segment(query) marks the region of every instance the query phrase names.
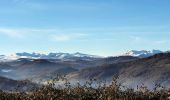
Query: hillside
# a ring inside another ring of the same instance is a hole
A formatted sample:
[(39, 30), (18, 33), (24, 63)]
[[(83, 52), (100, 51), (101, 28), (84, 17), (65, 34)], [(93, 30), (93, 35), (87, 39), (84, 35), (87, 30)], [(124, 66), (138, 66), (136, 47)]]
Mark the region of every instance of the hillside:
[(114, 63), (112, 64), (106, 64), (99, 66), (98, 66), (91, 68), (84, 69), (78, 72), (72, 73), (68, 75), (68, 78), (71, 79), (78, 79), (78, 80), (94, 78), (104, 80), (111, 80), (114, 74), (115, 75), (120, 76), (118, 81), (128, 86), (133, 86), (133, 87), (138, 85), (145, 84), (151, 87), (155, 84), (158, 83), (160, 83), (165, 86), (170, 86), (170, 64), (170, 53), (161, 53), (163, 54), (158, 54), (147, 58), (139, 59), (131, 61)]
[(29, 91), (36, 88), (38, 86), (36, 84), (29, 82), (31, 81), (26, 80), (18, 81), (3, 77), (0, 77), (0, 90), (9, 91)]

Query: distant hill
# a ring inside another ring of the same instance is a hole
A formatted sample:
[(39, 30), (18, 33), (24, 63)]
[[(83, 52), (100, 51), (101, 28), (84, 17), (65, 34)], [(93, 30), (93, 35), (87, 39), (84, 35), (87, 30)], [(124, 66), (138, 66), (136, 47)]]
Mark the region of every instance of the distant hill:
[(39, 85), (29, 82), (31, 81), (26, 80), (20, 81), (13, 80), (8, 78), (2, 77), (0, 77), (0, 90), (9, 91), (28, 91), (37, 87)]
[(129, 56), (120, 56), (118, 57), (114, 57), (102, 58), (87, 60), (81, 59), (66, 61), (64, 61), (56, 59), (36, 59), (22, 58), (9, 62), (4, 62), (0, 63), (0, 75), (6, 77), (11, 78), (16, 80), (27, 79), (32, 79), (36, 80), (41, 79), (49, 79), (50, 77), (54, 77), (57, 75), (65, 75), (70, 73), (79, 71), (80, 70), (97, 66), (100, 66), (104, 64), (110, 64), (114, 63), (130, 61), (135, 60), (140, 58)]
[(68, 75), (68, 78), (81, 80), (84, 79), (88, 79), (93, 78), (105, 80), (111, 80), (114, 75), (120, 76), (118, 81), (126, 85), (131, 86), (136, 86), (143, 83), (151, 87), (152, 86), (157, 83), (160, 83), (165, 86), (170, 86), (170, 53), (160, 53), (162, 54), (157, 54), (153, 56), (146, 58), (139, 59), (131, 61), (114, 63), (112, 64), (106, 64), (99, 66), (98, 66), (91, 68), (84, 69), (78, 72), (75, 72)]
[[(117, 80), (123, 84), (130, 86), (135, 86), (142, 83), (146, 84), (150, 86), (156, 83), (160, 83), (165, 86), (170, 86), (170, 80), (169, 82), (170, 74), (169, 75), (170, 67), (170, 53), (160, 53), (159, 51), (155, 50), (151, 52), (157, 53), (154, 56), (153, 54), (148, 57), (143, 57), (128, 55), (124, 56), (108, 57), (93, 57), (89, 56), (87, 59), (85, 55), (80, 57), (78, 52), (77, 55), (78, 57), (69, 58), (69, 60), (57, 59), (46, 59), (24, 58), (20, 58), (15, 60), (4, 62), (0, 62), (0, 76), (6, 77), (11, 79), (20, 80), (28, 79), (39, 82), (39, 81), (44, 80), (49, 80), (50, 78), (54, 78), (58, 75), (66, 75), (68, 79), (73, 80), (82, 80), (86, 79), (95, 78), (99, 80), (111, 80), (113, 75), (117, 75), (119, 76), (119, 80)], [(145, 52), (147, 51), (142, 51)]]

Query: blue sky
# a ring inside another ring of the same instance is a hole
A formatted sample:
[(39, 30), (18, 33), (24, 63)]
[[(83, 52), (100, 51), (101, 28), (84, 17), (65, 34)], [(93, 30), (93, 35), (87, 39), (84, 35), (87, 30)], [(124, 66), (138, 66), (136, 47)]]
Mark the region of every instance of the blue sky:
[(38, 52), (42, 53), (55, 52), (67, 52), (71, 53), (76, 52), (80, 52), (98, 55), (102, 55), (106, 56), (111, 55), (116, 55), (131, 49), (140, 50), (146, 49), (147, 50), (158, 49), (166, 51), (166, 50), (170, 50), (170, 5), (170, 0), (1, 0), (0, 3), (0, 54), (8, 54), (16, 52)]

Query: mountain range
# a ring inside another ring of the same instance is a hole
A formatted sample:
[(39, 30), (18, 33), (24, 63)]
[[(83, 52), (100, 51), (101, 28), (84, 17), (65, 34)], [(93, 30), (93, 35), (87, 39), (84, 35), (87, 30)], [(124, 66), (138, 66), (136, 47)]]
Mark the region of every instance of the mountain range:
[[(82, 59), (90, 60), (92, 58), (102, 58), (102, 56), (92, 55), (76, 52), (76, 53), (51, 53), (47, 54), (35, 53), (36, 52), (30, 53), (25, 52), (21, 53), (17, 53), (9, 55), (0, 55), (0, 61), (5, 61), (16, 60), (21, 58), (36, 59), (54, 59), (67, 60)], [(139, 50), (141, 51), (135, 50), (129, 50), (131, 51), (127, 51), (126, 53), (119, 55), (122, 56), (132, 56), (142, 58), (151, 56), (159, 53), (163, 53), (163, 51), (157, 50), (148, 51), (146, 50)]]
[(88, 79), (94, 78), (100, 80), (105, 80), (110, 81), (114, 75), (118, 75), (119, 77), (118, 83), (119, 82), (127, 86), (135, 86), (142, 83), (152, 87), (154, 84), (159, 83), (165, 86), (170, 86), (170, 73), (169, 75), (170, 67), (170, 52), (163, 52), (159, 50), (148, 51), (144, 50), (139, 51), (135, 50), (132, 50), (118, 56), (103, 57), (91, 55), (80, 53), (75, 53), (71, 54), (67, 53), (51, 53), (47, 54), (33, 53), (17, 53), (13, 55), (8, 56), (2, 55), (0, 57), (1, 60), (0, 65), (0, 76), (12, 80), (23, 80), (27, 79), (33, 82), (40, 83), (38, 82), (44, 83), (51, 79), (52, 79), (59, 75), (63, 75), (71, 81), (82, 81)]
[(163, 51), (157, 50), (153, 50), (149, 51), (145, 50), (139, 50), (141, 51), (137, 50), (132, 50), (128, 51), (123, 55), (128, 56), (132, 56), (136, 57), (143, 58), (155, 55), (156, 54), (163, 53)]
[(0, 61), (7, 61), (16, 60), (21, 58), (34, 59), (53, 59), (68, 60), (73, 60), (77, 58), (78, 59), (82, 58), (88, 60), (90, 58), (100, 58), (100, 56), (92, 55), (85, 54), (77, 52), (75, 53), (70, 54), (72, 53), (50, 53), (48, 54), (34, 53), (35, 52), (31, 53), (24, 52), (22, 53), (17, 53), (9, 55), (0, 55)]
[(119, 78), (118, 81), (126, 86), (134, 87), (135, 86), (139, 85), (144, 84), (151, 88), (156, 84), (160, 84), (164, 86), (170, 86), (170, 53), (160, 53), (150, 57), (137, 59), (129, 61), (113, 63), (109, 64), (105, 64), (98, 66), (84, 69), (80, 71), (68, 74), (68, 79), (80, 80), (85, 79), (94, 79), (92, 78), (99, 80), (111, 80), (115, 75), (120, 77)]

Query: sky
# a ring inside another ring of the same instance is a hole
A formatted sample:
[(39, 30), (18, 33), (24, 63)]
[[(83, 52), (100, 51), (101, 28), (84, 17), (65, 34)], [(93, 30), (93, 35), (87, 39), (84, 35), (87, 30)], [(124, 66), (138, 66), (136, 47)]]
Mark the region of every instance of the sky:
[(66, 52), (70, 53), (79, 52), (96, 55), (107, 56), (117, 55), (128, 50), (148, 50), (157, 49), (165, 51), (170, 49), (170, 0), (0, 0), (0, 54), (8, 54), (18, 52), (38, 52), (42, 53), (57, 52)]

